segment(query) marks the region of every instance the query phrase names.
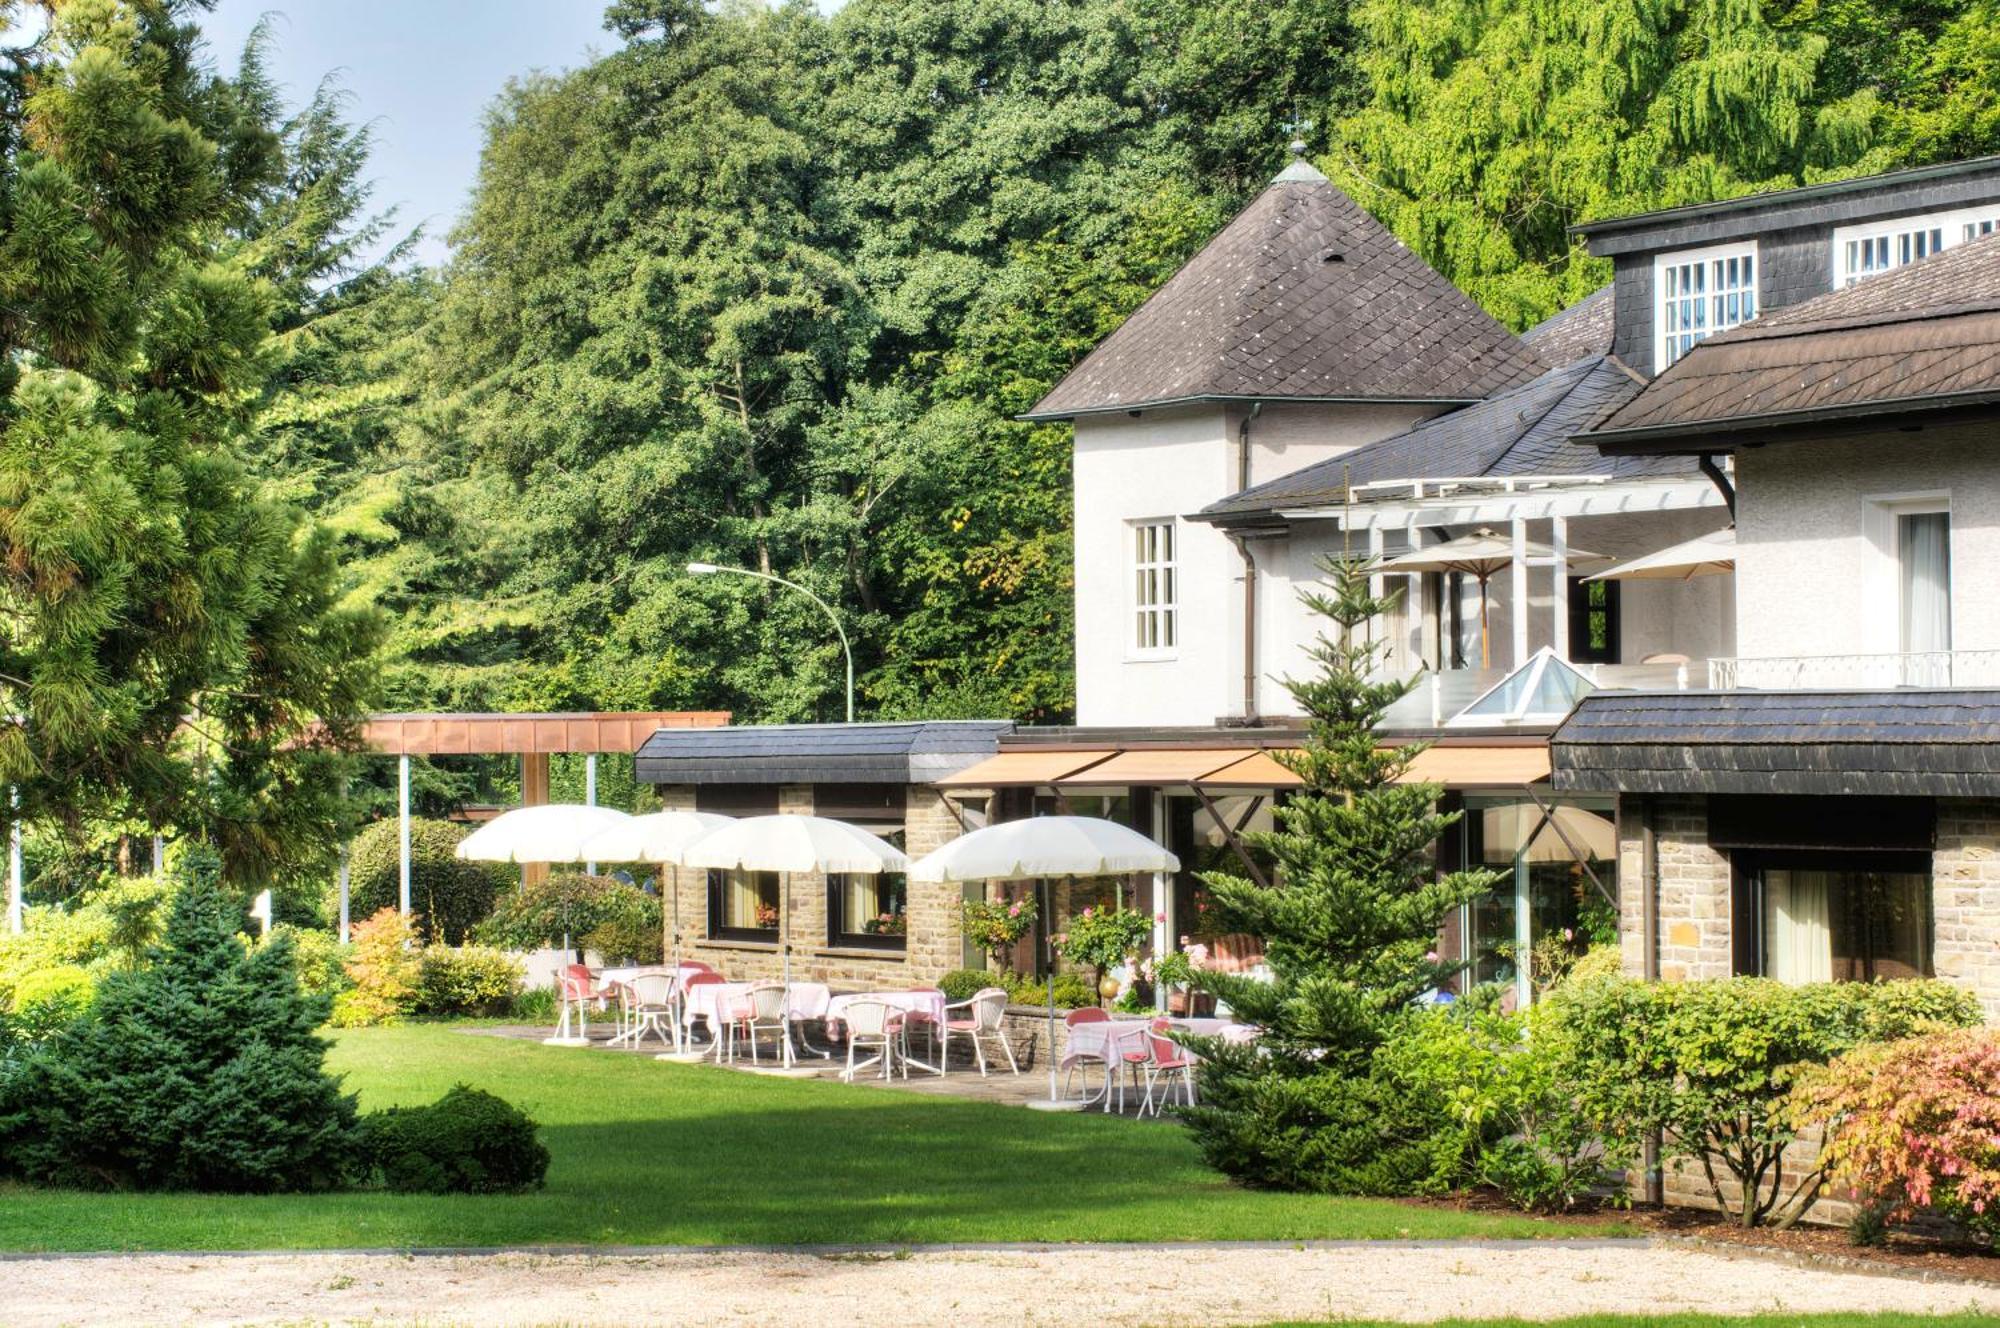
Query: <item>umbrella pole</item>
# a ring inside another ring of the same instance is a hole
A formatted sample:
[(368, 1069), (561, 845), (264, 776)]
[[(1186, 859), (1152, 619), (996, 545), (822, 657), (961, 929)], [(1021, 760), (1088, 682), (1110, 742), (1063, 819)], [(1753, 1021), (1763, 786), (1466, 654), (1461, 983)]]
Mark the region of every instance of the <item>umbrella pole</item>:
[[(1482, 670), (1491, 669), (1490, 660), (1489, 609), (1488, 576), (1483, 576), (1478, 579), (1480, 591), (1481, 661)], [(1516, 611), (1521, 611), (1518, 605)]]
[(779, 916), (782, 982), (789, 989), (789, 958), (790, 954), (789, 933), (789, 872), (781, 872), (781, 894)]

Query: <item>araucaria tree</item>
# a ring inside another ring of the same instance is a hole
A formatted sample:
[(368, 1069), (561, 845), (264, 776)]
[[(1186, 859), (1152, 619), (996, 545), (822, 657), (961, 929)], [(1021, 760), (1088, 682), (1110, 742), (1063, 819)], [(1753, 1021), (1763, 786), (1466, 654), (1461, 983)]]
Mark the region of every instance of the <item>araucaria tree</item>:
[(27, 818), (71, 827), (122, 821), (212, 839), (232, 880), (255, 883), (335, 839), (343, 749), (352, 744), (368, 687), (375, 629), (369, 615), (340, 607), (331, 544), (265, 491), (239, 455), (271, 370), (271, 330), (281, 302), (273, 286), (224, 256), (247, 189), (272, 169), (276, 143), (227, 84), (199, 70), (181, 0), (57, 0), (41, 40), (10, 52), (23, 76), (0, 83), (0, 597), (0, 782), (18, 788)]
[(1493, 886), (1491, 872), (1438, 872), (1433, 847), (1458, 816), (1438, 809), (1439, 786), (1404, 780), (1422, 746), (1383, 747), (1376, 735), (1385, 714), (1416, 682), (1382, 675), (1383, 642), (1369, 638), (1369, 624), (1392, 606), (1371, 585), (1372, 563), (1349, 558), (1326, 563), (1327, 590), (1305, 594), (1306, 605), (1332, 625), (1312, 649), (1319, 675), (1285, 683), (1309, 723), (1303, 748), (1280, 757), (1304, 784), (1277, 812), (1274, 831), (1245, 837), (1277, 865), (1268, 881), (1212, 872), (1205, 877), (1226, 928), (1260, 936), (1275, 981), (1204, 971), (1195, 980), (1266, 1032), (1254, 1052), (1207, 1046), (1202, 1076), (1204, 1102), (1187, 1116), (1212, 1165), (1252, 1183), (1336, 1191), (1398, 1191), (1427, 1168), (1420, 1154), (1430, 1136), (1429, 1113), (1389, 1100), (1395, 1089), (1370, 1077), (1370, 1057), (1421, 995), (1446, 983), (1461, 967), (1437, 956), (1439, 929), (1449, 912)]

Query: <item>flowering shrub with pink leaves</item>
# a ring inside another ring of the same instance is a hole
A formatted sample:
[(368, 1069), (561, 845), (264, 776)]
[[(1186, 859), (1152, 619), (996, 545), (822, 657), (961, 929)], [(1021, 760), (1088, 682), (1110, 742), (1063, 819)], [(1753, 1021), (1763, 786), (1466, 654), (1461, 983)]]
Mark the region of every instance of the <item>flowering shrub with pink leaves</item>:
[(1862, 1045), (1802, 1080), (1795, 1093), (1795, 1112), (1800, 1126), (1823, 1126), (1826, 1138), (1820, 1161), (1830, 1185), (1850, 1190), (1889, 1221), (1906, 1221), (1927, 1207), (1944, 1213), (1987, 1239), (2000, 1239), (2000, 1029), (1978, 1028), (1932, 1033), (1891, 1042)]

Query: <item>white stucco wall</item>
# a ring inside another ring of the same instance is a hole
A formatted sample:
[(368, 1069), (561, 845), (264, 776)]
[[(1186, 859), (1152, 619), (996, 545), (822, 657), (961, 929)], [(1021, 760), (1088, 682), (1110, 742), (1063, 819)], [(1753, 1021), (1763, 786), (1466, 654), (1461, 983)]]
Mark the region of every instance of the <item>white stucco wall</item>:
[(1744, 452), (1736, 458), (1738, 495), (1737, 653), (1747, 658), (1893, 653), (1901, 647), (1894, 562), (1872, 537), (1880, 500), (1943, 494), (1949, 501), (1952, 574), (1952, 645), (1957, 650), (2000, 650), (2000, 481), (2000, 449), (1991, 429), (1959, 428), (1774, 445)]
[[(1249, 408), (1194, 407), (1078, 419), (1075, 425), (1074, 488), (1078, 722), (1087, 725), (1203, 725), (1243, 712), (1242, 561), (1233, 543), (1211, 526), (1184, 518), (1238, 490), (1238, 429)], [(1401, 430), (1434, 412), (1417, 407), (1269, 405), (1250, 422), (1251, 482), (1264, 482)], [(1130, 524), (1165, 517), (1177, 518), (1179, 577), (1179, 645), (1170, 656), (1144, 657), (1134, 651)], [(1260, 708), (1267, 709), (1279, 696), (1266, 668), (1260, 683)]]

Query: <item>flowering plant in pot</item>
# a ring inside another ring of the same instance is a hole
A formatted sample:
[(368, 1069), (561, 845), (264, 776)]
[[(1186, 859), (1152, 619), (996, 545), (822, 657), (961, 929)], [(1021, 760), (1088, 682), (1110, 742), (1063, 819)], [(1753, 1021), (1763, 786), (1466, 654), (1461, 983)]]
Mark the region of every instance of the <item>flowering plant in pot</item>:
[(1116, 995), (1116, 988), (1108, 974), (1111, 968), (1133, 957), (1150, 932), (1152, 924), (1147, 916), (1127, 907), (1087, 907), (1072, 919), (1068, 930), (1053, 938), (1058, 952), (1073, 962), (1090, 965), (1097, 971), (1100, 992), (1108, 999)]
[(1206, 967), (1209, 956), (1208, 946), (1183, 936), (1181, 942), (1183, 949), (1148, 960), (1142, 969), (1146, 976), (1165, 987), (1168, 993), (1167, 1007), (1170, 1013), (1198, 1015), (1212, 1013), (1214, 1008), (1213, 994), (1188, 990), (1195, 972)]
[(1011, 971), (1014, 946), (1032, 929), (1037, 915), (1033, 896), (1026, 896), (1012, 901), (966, 900), (961, 907), (961, 925), (966, 939), (992, 959), (998, 961), (1003, 971)]

